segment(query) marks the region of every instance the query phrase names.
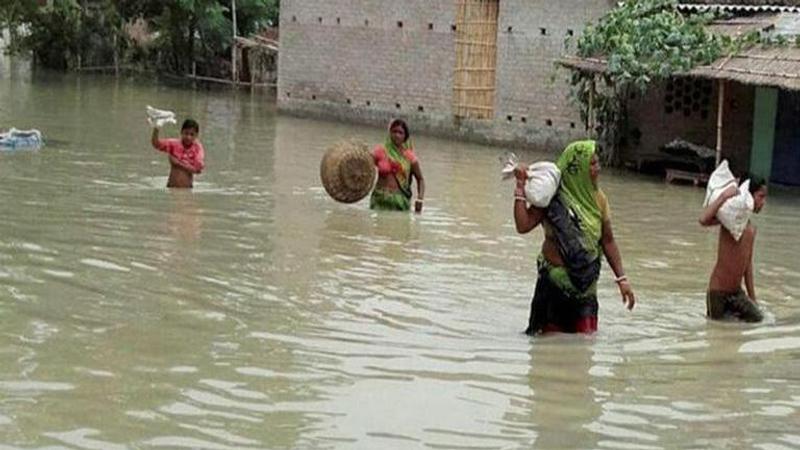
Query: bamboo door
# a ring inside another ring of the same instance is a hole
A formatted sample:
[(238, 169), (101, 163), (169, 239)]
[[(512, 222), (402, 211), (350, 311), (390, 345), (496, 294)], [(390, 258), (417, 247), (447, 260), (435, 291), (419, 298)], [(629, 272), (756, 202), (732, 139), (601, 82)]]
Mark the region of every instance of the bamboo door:
[(456, 117), (483, 119), (492, 119), (494, 114), (496, 65), (497, 57), (497, 36), (499, 0), (457, 0), (456, 23), (456, 65), (454, 75), (454, 113)]

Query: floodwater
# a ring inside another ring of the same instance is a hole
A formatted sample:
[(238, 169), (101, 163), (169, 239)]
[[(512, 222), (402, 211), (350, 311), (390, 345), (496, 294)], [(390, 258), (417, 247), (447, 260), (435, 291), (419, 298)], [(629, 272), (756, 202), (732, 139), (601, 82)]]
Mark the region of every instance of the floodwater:
[[(604, 171), (601, 182), (610, 199), (615, 230), (639, 303), (631, 313), (623, 308), (607, 266), (600, 282), (600, 331), (592, 337), (562, 335), (531, 339), (524, 335), (542, 231), (517, 236), (512, 219), (512, 184), (499, 180), (499, 149), (419, 136), (416, 141), (428, 185), (424, 214), (374, 213), (364, 201), (351, 206), (333, 202), (319, 185), (319, 160), (328, 144), (350, 137), (382, 142), (382, 130), (278, 116), (271, 98), (242, 92), (190, 90), (113, 77), (35, 74), (6, 58), (0, 70), (0, 127), (39, 128), (49, 140), (45, 149), (0, 154), (0, 448), (149, 449), (153, 448), (272, 449), (761, 448), (800, 449), (800, 272), (798, 268), (800, 201), (796, 192), (773, 190), (764, 212), (755, 218), (757, 292), (768, 319), (762, 324), (709, 323), (705, 317), (704, 293), (716, 246), (716, 233), (696, 225), (703, 191), (625, 172)], [(167, 160), (150, 148), (144, 109), (147, 104), (197, 118), (207, 153), (207, 169), (192, 192), (166, 190)], [(529, 160), (544, 156), (522, 153)]]

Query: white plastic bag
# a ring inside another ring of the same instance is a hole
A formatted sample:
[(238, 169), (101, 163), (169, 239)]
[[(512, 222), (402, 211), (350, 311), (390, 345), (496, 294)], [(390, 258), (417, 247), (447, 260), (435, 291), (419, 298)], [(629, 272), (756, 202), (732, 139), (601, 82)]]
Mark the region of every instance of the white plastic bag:
[(710, 176), (707, 185), (706, 195), (703, 203), (703, 207), (707, 206), (723, 192), (732, 183), (736, 184), (736, 180), (729, 168), (728, 160), (723, 160)]
[(561, 173), (557, 166), (551, 162), (542, 161), (530, 165), (527, 170), (527, 174), (528, 178), (525, 185), (525, 196), (530, 204), (540, 208), (546, 208), (556, 193), (560, 184), (561, 178)]
[[(739, 193), (725, 201), (717, 212), (716, 216), (720, 223), (729, 231), (736, 241), (740, 239), (748, 223), (754, 209), (754, 200), (749, 191), (750, 180), (747, 180), (738, 187)], [(731, 184), (736, 185), (736, 180), (730, 170), (727, 161), (723, 161), (710, 177), (704, 202), (704, 208), (715, 201)]]
[(0, 150), (11, 150), (24, 148), (37, 149), (43, 145), (43, 138), (41, 132), (35, 129), (25, 130), (19, 130), (12, 127), (8, 132), (0, 133)]
[[(526, 199), (530, 204), (540, 208), (546, 208), (556, 193), (560, 184), (561, 173), (557, 166), (551, 162), (542, 161), (530, 165), (526, 170), (527, 178), (524, 190)], [(502, 178), (506, 179), (514, 177), (514, 172), (518, 168), (519, 164), (517, 156), (513, 153), (508, 153), (505, 157), (501, 157), (500, 161), (503, 165), (501, 172)]]
[(148, 105), (147, 104), (146, 111), (148, 118), (148, 122), (152, 127), (159, 128), (163, 127), (166, 123), (176, 124), (175, 113), (170, 111), (163, 110), (159, 110)]
[(753, 212), (754, 204), (754, 200), (749, 190), (750, 180), (747, 180), (739, 186), (739, 193), (735, 196), (725, 201), (717, 213), (717, 217), (721, 224), (729, 231), (736, 241), (739, 241), (748, 223)]

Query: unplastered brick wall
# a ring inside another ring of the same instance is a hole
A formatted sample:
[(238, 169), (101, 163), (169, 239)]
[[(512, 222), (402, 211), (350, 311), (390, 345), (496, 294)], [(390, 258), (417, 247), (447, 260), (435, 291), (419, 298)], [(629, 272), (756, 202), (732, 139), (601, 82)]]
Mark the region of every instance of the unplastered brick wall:
[(322, 108), (316, 102), (328, 107), (336, 105), (355, 110), (380, 111), (397, 115), (412, 113), (426, 113), (450, 115), (452, 110), (452, 75), (455, 62), (454, 37), (451, 27), (454, 22), (454, 3), (450, 0), (285, 0), (281, 6), (281, 50), (279, 68), (279, 104), (284, 109)]
[(498, 48), (495, 110), (494, 119), (489, 121), (455, 120), (453, 116), (453, 74), (456, 63), (455, 46), (456, 0), (283, 0), (281, 4), (281, 49), (279, 65), (278, 101), (281, 111), (333, 119), (381, 124), (393, 116), (408, 117), (415, 129), (481, 141), (526, 143), (540, 148), (557, 149), (569, 140), (586, 135), (576, 107), (568, 101), (568, 71), (555, 69), (555, 60), (565, 52), (564, 42), (567, 37), (576, 38), (587, 22), (599, 17), (614, 4), (608, 0), (501, 0), (498, 24)]
[(596, 20), (613, 7), (613, 2), (606, 0), (501, 0), (498, 39), (498, 62), (496, 115), (501, 120), (512, 122), (522, 122), (530, 126), (554, 130), (554, 135), (585, 136), (584, 125), (581, 121), (578, 109), (569, 98), (569, 71), (556, 66), (556, 60), (566, 53), (565, 42), (570, 41), (574, 53), (574, 44), (587, 23)]

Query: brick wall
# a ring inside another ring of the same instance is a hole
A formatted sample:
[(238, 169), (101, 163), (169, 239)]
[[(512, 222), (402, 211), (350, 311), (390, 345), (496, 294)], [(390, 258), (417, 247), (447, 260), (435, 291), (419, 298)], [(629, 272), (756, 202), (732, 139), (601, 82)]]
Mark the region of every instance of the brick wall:
[[(664, 145), (678, 138), (713, 149), (716, 149), (718, 92), (718, 82), (686, 78), (681, 83), (693, 86), (690, 90), (667, 89), (667, 83), (661, 83), (652, 87), (643, 95), (636, 94), (629, 104), (628, 146), (623, 153), (623, 159), (636, 163), (668, 159), (660, 150)], [(752, 137), (752, 122), (754, 103), (754, 87), (730, 82), (726, 85), (724, 113), (722, 158), (728, 158), (733, 171), (742, 172), (749, 169), (749, 159)], [(704, 83), (709, 91), (707, 95), (697, 94), (705, 90)], [(688, 108), (685, 100), (675, 104), (680, 99), (689, 99)]]
[(561, 148), (567, 140), (586, 137), (578, 111), (569, 98), (569, 72), (565, 69), (555, 67), (555, 61), (566, 52), (565, 42), (569, 41), (574, 52), (574, 44), (586, 23), (597, 19), (613, 6), (613, 2), (605, 0), (501, 0), (500, 27), (498, 37), (498, 91), (496, 112), (497, 120), (520, 124), (519, 128), (529, 136), (534, 137), (541, 146)]
[(383, 125), (393, 116), (408, 117), (414, 129), (486, 142), (520, 143), (551, 150), (561, 148), (568, 140), (585, 136), (577, 111), (567, 98), (566, 70), (555, 71), (554, 60), (564, 52), (564, 41), (570, 32), (576, 37), (587, 21), (599, 17), (613, 5), (613, 0), (501, 0), (498, 36), (497, 90), (494, 121), (455, 121), (452, 114), (454, 62), (456, 0), (285, 0), (281, 4), (281, 50), (279, 64), (278, 106), (282, 111), (294, 114)]

